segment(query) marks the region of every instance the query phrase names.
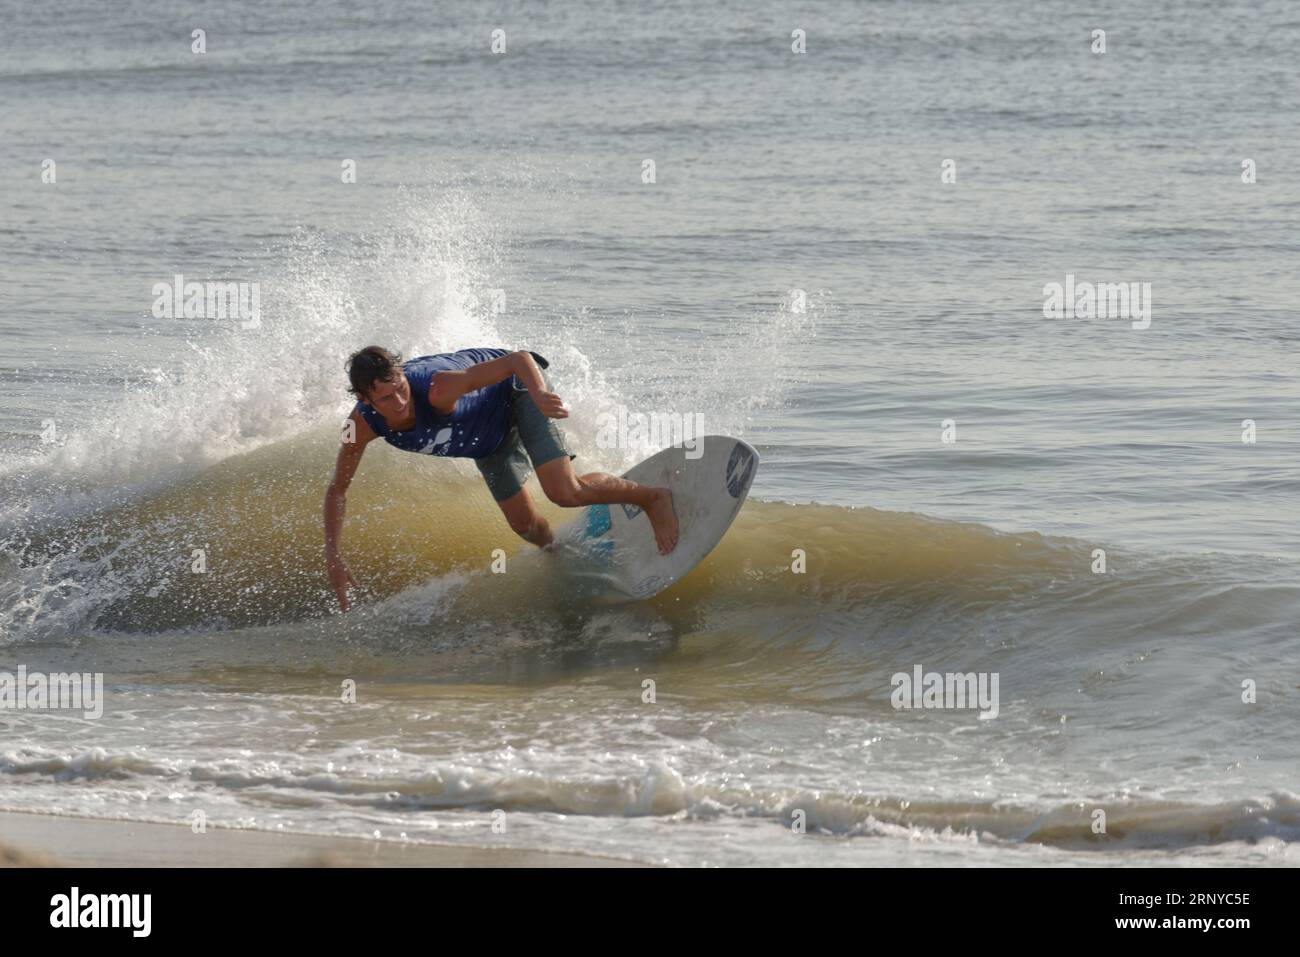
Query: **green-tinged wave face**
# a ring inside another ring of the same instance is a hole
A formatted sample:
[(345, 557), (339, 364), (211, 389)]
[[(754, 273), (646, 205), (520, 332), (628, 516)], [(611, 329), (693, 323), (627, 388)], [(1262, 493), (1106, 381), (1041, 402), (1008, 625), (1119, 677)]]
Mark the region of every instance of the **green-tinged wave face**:
[[(268, 626), (323, 618), (335, 608), (323, 570), (322, 495), (331, 475), (334, 450), (327, 437), (318, 435), (280, 443), (233, 458), (126, 504), (102, 506), (67, 521), (47, 522), (27, 535), (20, 552), (10, 551), (7, 584), (17, 609), (11, 626), (50, 627), (72, 605), (78, 612), (64, 624), (112, 631), (153, 632), (179, 628)], [(877, 599), (946, 600), (1014, 593), (1055, 577), (1089, 579), (1087, 549), (1070, 541), (997, 533), (981, 526), (934, 521), (920, 516), (840, 507), (752, 501), (745, 508), (719, 547), (692, 573), (654, 603), (654, 607), (781, 601), (796, 618), (829, 601), (847, 610)], [(404, 591), (449, 575), (464, 583), (456, 603), (461, 614), (499, 622), (527, 621), (543, 608), (573, 610), (561, 557), (539, 554), (512, 533), (471, 465), (404, 454), (377, 444), (367, 454), (348, 494), (342, 551), (361, 587), (360, 606), (375, 608)], [(547, 503), (534, 482), (529, 486), (553, 525), (576, 515)], [(504, 574), (489, 570), (504, 552)]]

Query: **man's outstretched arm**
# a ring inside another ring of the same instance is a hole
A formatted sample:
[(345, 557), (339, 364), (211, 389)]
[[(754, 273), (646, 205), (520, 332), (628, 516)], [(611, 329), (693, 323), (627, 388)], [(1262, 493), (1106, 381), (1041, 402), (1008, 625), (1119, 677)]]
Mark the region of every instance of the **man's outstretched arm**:
[(328, 577), (342, 611), (346, 612), (350, 605), (347, 590), (349, 584), (357, 585), (341, 554), (340, 545), (346, 501), (346, 493), (364, 452), (365, 445), (374, 438), (375, 434), (361, 416), (354, 413), (350, 418), (352, 441), (343, 441), (337, 457), (334, 477), (325, 494), (324, 507), (325, 554)]

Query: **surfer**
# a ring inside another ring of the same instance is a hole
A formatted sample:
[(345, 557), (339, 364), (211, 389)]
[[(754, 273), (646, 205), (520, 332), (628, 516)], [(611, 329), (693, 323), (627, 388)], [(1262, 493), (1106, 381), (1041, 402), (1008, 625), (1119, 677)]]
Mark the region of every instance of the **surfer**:
[(379, 437), (402, 451), (473, 459), (512, 530), (530, 543), (544, 548), (554, 540), (550, 526), (536, 509), (525, 486), (531, 465), (548, 499), (563, 508), (600, 504), (623, 504), (641, 507), (651, 523), (659, 552), (666, 555), (677, 545), (678, 525), (669, 488), (644, 486), (606, 473), (575, 474), (559, 428), (552, 420), (569, 415), (560, 397), (551, 391), (541, 371), (550, 364), (534, 352), (476, 348), (406, 360), (380, 346), (369, 346), (351, 355), (346, 367), (356, 404), (350, 414), (324, 505), (325, 546), (328, 576), (343, 611), (349, 610), (348, 584), (356, 585), (339, 548), (347, 490), (367, 444)]

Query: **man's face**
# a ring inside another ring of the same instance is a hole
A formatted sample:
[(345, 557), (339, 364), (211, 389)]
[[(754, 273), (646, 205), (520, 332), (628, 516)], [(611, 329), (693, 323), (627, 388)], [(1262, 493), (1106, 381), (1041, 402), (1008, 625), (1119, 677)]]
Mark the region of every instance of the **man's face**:
[(411, 396), (409, 383), (404, 374), (399, 371), (394, 379), (375, 381), (366, 399), (368, 403), (386, 419), (399, 420), (406, 418), (411, 408)]

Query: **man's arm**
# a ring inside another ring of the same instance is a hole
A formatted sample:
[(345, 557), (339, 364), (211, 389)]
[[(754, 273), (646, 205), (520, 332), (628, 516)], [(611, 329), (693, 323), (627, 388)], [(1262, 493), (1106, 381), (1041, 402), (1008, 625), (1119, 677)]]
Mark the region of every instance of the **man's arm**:
[(539, 369), (528, 351), (518, 351), (499, 358), (475, 364), (464, 370), (438, 372), (431, 379), (428, 396), (429, 402), (437, 412), (446, 416), (454, 411), (457, 400), (465, 394), (496, 384), (515, 374), (528, 390), (534, 401), (546, 416), (557, 418), (567, 417), (568, 412), (559, 396), (547, 391)]
[(346, 587), (357, 584), (341, 555), (339, 546), (345, 510), (346, 492), (362, 457), (366, 444), (377, 436), (358, 412), (348, 417), (353, 429), (352, 441), (343, 441), (338, 454), (334, 476), (326, 492), (324, 506), (325, 553), (328, 576), (342, 610), (347, 611), (350, 604)]

